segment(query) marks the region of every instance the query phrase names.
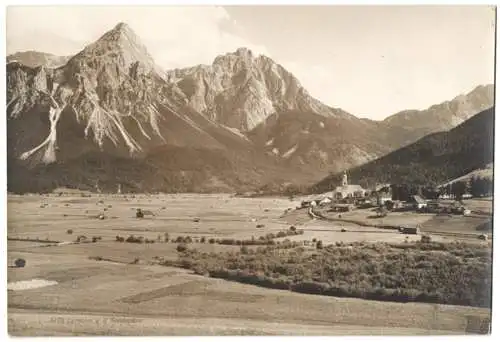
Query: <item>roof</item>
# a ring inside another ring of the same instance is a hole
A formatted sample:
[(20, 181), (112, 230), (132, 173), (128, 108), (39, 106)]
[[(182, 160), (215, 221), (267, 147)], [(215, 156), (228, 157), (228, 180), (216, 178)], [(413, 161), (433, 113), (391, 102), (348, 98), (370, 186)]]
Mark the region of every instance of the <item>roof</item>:
[(354, 206), (351, 204), (338, 203), (336, 204), (334, 204), (333, 207), (346, 208)]
[(412, 196), (415, 201), (420, 204), (425, 204), (426, 202), (422, 197), (418, 195), (413, 195), (415, 196)]
[(420, 224), (414, 223), (410, 223), (402, 225), (399, 227), (402, 229), (419, 229), (421, 227)]
[(348, 184), (350, 185), (342, 186), (337, 186), (335, 190), (335, 192), (348, 192), (350, 193), (358, 191), (366, 191), (360, 185), (352, 184)]
[(385, 188), (389, 188), (390, 190), (391, 184), (379, 184), (375, 186), (375, 191), (378, 191), (376, 192), (383, 190)]

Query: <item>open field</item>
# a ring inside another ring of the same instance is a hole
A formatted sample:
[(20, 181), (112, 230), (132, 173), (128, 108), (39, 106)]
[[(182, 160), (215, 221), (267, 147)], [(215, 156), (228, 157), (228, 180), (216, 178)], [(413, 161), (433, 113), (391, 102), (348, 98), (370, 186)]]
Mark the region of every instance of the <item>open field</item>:
[[(176, 195), (124, 197), (95, 195), (91, 198), (74, 196), (8, 196), (8, 238), (35, 238), (66, 242), (73, 242), (78, 235), (102, 236), (102, 240), (95, 243), (58, 245), (27, 241), (8, 241), (8, 261), (10, 265), (19, 256), (27, 260), (25, 268), (8, 268), (8, 283), (36, 279), (58, 282), (54, 285), (8, 293), (9, 332), (13, 335), (155, 335), (228, 335), (284, 334), (309, 335), (393, 334), (461, 334), (474, 331), (470, 326), (488, 317), (490, 309), (414, 303), (398, 303), (318, 296), (264, 288), (195, 275), (191, 271), (152, 264), (156, 257), (173, 260), (177, 258), (176, 243), (133, 244), (115, 242), (115, 236), (141, 235), (153, 239), (167, 232), (173, 237), (184, 235), (192, 236), (248, 238), (286, 229), (293, 223), (305, 233), (287, 238), (291, 240), (321, 239), (325, 243), (360, 241), (403, 242), (403, 235), (367, 227), (350, 227), (308, 218), (306, 212), (292, 213), (280, 219), (284, 210), (298, 204), (287, 199), (264, 198), (254, 199), (232, 198), (228, 195)], [(238, 246), (194, 243), (189, 246), (205, 253), (238, 250)], [(140, 220), (135, 218), (135, 207), (153, 211), (158, 215)], [(100, 213), (107, 215), (103, 221), (95, 218)], [(110, 261), (96, 261), (88, 257), (100, 257)], [(341, 233), (338, 227), (347, 227), (348, 232)], [(136, 264), (129, 264), (137, 258), (141, 260)], [(256, 228), (256, 224), (263, 224), (264, 228)], [(66, 234), (72, 228), (73, 234)]]

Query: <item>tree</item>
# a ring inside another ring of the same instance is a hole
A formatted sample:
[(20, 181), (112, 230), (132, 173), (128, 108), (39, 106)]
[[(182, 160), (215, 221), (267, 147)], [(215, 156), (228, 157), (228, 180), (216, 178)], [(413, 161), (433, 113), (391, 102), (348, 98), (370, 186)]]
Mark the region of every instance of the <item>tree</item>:
[(317, 240), (316, 247), (318, 249), (323, 249), (323, 245), (321, 240), (319, 240), (318, 242)]
[(379, 207), (378, 207), (376, 211), (377, 215), (377, 217), (383, 217), (387, 216), (387, 214), (388, 212), (386, 207), (385, 206), (381, 206)]
[(394, 206), (394, 202), (392, 201), (387, 201), (386, 200), (385, 205), (388, 211), (389, 209), (389, 211), (393, 210)]
[(472, 195), (472, 196), (477, 197), (485, 196), (491, 194), (492, 190), (492, 183), (491, 179), (486, 178), (474, 177), (470, 179), (470, 191)]
[(177, 251), (180, 252), (185, 252), (187, 249), (187, 245), (182, 243), (183, 244), (179, 244), (176, 248)]
[(428, 186), (422, 189), (423, 198), (424, 197), (430, 199), (438, 199), (439, 197), (442, 193), (442, 189), (432, 186)]
[(466, 191), (467, 186), (465, 182), (460, 181), (452, 183), (451, 188), (451, 192), (455, 197), (457, 200), (461, 200)]

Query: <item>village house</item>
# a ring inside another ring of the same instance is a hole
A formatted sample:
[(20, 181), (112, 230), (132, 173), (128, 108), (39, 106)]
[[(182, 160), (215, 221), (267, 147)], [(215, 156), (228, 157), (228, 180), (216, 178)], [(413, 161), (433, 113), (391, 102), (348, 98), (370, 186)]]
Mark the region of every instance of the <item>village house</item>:
[(423, 209), (427, 207), (427, 203), (425, 199), (418, 195), (413, 195), (410, 200), (409, 203), (411, 203), (415, 209), (420, 210), (418, 209)]

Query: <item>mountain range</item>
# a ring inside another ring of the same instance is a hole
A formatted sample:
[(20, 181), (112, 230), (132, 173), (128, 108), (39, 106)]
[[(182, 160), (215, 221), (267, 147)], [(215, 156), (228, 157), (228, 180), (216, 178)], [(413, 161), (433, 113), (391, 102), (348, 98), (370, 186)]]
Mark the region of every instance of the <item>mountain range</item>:
[(310, 184), (328, 174), (365, 164), (432, 133), (449, 130), (493, 105), (493, 85), (479, 86), (469, 93), (422, 111), (407, 111), (395, 114), (382, 121), (361, 119), (341, 109), (328, 106), (311, 96), (294, 75), (268, 57), (255, 55), (245, 48), (216, 57), (211, 65), (200, 65), (185, 69), (164, 70), (157, 65), (137, 36), (127, 24), (120, 23), (74, 56), (62, 57), (31, 51), (7, 56), (7, 105), (8, 189), (13, 192), (46, 191), (62, 186), (92, 190), (97, 182), (103, 190), (114, 191), (119, 183), (124, 191), (204, 192), (221, 191), (243, 191), (259, 189), (278, 191), (291, 184)]
[[(434, 133), (427, 135), (416, 142), (392, 152), (380, 158), (349, 170), (349, 176), (353, 183), (357, 183), (369, 187), (379, 183), (393, 183), (419, 185), (441, 185), (449, 180), (455, 181), (471, 175), (485, 173), (479, 171), (487, 169), (492, 172), (494, 140), (494, 107), (477, 114), (449, 131)], [(340, 173), (325, 178), (312, 187), (311, 192), (323, 192), (331, 190), (337, 186), (341, 177)]]

